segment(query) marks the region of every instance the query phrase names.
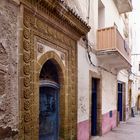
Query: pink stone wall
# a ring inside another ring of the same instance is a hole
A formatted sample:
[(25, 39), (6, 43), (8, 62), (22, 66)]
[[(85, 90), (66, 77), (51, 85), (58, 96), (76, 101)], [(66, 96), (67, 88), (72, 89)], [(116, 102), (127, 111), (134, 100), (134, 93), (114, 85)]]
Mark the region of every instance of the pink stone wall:
[(78, 137), (77, 135), (78, 139), (79, 140), (89, 140), (89, 131), (90, 133), (89, 124), (89, 120), (88, 120), (78, 123)]
[(117, 123), (117, 111), (115, 110), (113, 111), (112, 112), (112, 117), (109, 116), (109, 112), (105, 114), (102, 115), (102, 134), (104, 134), (108, 132), (114, 128), (116, 127)]

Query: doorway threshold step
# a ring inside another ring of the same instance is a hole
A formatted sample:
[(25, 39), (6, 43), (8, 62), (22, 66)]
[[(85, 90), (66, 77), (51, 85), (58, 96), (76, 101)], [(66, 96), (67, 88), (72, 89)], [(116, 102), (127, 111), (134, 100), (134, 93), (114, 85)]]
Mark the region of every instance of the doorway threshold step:
[(98, 140), (100, 137), (101, 136), (92, 136), (90, 140)]

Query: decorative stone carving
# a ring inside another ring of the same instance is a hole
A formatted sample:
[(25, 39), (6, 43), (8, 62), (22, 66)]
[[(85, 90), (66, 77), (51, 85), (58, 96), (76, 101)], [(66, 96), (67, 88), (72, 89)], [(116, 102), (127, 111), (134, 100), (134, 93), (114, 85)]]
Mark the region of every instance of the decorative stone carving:
[(8, 61), (7, 63), (8, 57), (8, 55), (2, 43), (0, 43), (0, 63), (3, 65), (7, 65)]
[(36, 19), (36, 25), (38, 29), (39, 29), (43, 32), (49, 35), (48, 32), (48, 27), (45, 23), (38, 19)]
[(29, 87), (30, 83), (30, 77), (24, 77), (24, 85), (25, 87)]
[(38, 51), (39, 53), (43, 53), (44, 49), (42, 45), (38, 44)]
[(53, 36), (54, 32), (54, 28), (53, 30), (50, 26), (48, 29), (48, 34), (52, 36)]
[(25, 100), (24, 103), (24, 108), (25, 110), (29, 110), (30, 108), (30, 100)]
[(30, 43), (28, 41), (24, 40), (23, 43), (23, 48), (27, 51), (31, 50), (30, 49)]
[(24, 52), (23, 57), (23, 59), (25, 63), (29, 63), (30, 61), (30, 54), (26, 52)]
[(28, 15), (24, 15), (24, 24), (26, 27), (30, 27), (30, 16)]
[(30, 65), (25, 64), (23, 67), (23, 70), (25, 75), (29, 75), (30, 73)]
[(29, 122), (31, 119), (31, 113), (27, 112), (25, 112), (24, 117), (25, 122)]
[[(65, 52), (61, 57), (61, 59), (65, 59), (66, 63), (65, 67), (61, 67), (65, 74), (60, 76), (64, 78), (62, 78), (61, 81), (65, 80), (67, 76), (67, 81), (71, 86), (67, 88), (65, 86), (65, 82), (63, 87), (62, 88), (62, 93), (60, 106), (62, 107), (66, 101), (65, 99), (67, 98), (65, 93), (69, 91), (69, 93), (72, 97), (66, 100), (68, 100), (69, 101), (65, 104), (69, 109), (64, 111), (66, 111), (69, 115), (68, 119), (64, 117), (66, 116), (62, 116), (62, 118), (66, 119), (66, 122), (63, 122), (65, 126), (67, 122), (67, 128), (66, 128), (64, 133), (68, 132), (65, 137), (61, 137), (64, 139), (70, 138), (71, 139), (76, 139), (76, 114), (76, 106), (75, 102), (76, 98), (76, 57), (75, 58), (76, 53), (76, 49), (74, 49), (73, 60), (72, 58), (71, 60), (72, 54), (72, 50), (73, 48), (69, 45), (71, 45), (72, 39), (68, 37), (70, 36), (65, 35), (68, 33), (62, 31), (58, 28), (60, 26), (58, 22), (58, 27), (53, 26), (50, 25), (52, 24), (47, 24), (46, 21), (36, 15), (32, 14), (33, 10), (30, 14), (29, 10), (30, 11), (27, 7), (24, 10), (24, 15), (29, 15), (30, 19), (34, 18), (33, 22), (35, 23), (33, 24), (29, 23), (25, 21), (24, 20), (23, 43), (23, 48), (21, 48), (21, 49), (23, 56), (22, 62), (23, 66), (23, 75), (20, 76), (24, 78), (23, 81), (23, 91), (21, 99), (21, 111), (22, 109), (21, 116), (21, 117), (23, 121), (24, 132), (22, 128), (21, 130), (22, 134), (24, 140), (26, 140), (26, 138), (37, 140), (38, 138), (38, 133), (36, 133), (38, 126), (38, 113), (39, 115), (38, 108), (38, 94), (39, 88), (37, 84), (38, 82), (37, 76), (39, 71), (37, 71), (36, 64), (38, 63), (36, 59), (37, 59), (36, 52), (39, 51), (40, 53), (43, 51), (42, 48), (38, 50), (38, 45), (36, 48), (34, 42), (35, 36), (36, 36), (47, 42), (50, 42), (47, 44), (52, 44), (52, 48), (60, 51)], [(57, 61), (55, 56), (53, 54), (49, 54), (46, 59), (45, 56), (42, 61), (44, 62), (46, 60), (51, 58), (56, 60)], [(68, 74), (64, 72), (70, 68), (69, 72), (69, 76)], [(62, 114), (63, 111), (62, 109), (60, 113)], [(59, 127), (64, 127), (63, 124)], [(58, 63), (62, 61), (60, 60), (59, 59)], [(51, 15), (46, 15), (48, 16), (47, 18)], [(74, 113), (69, 113), (69, 112), (73, 112)], [(34, 109), (38, 111), (34, 111), (34, 110)], [(29, 113), (33, 113), (33, 115), (31, 114)], [(70, 29), (69, 32), (71, 32)], [(70, 135), (73, 134), (73, 136)], [(72, 88), (73, 90), (70, 89)]]
[(24, 29), (23, 33), (25, 38), (28, 39), (30, 38), (30, 33), (29, 29), (25, 28)]
[[(31, 124), (30, 123), (26, 123), (26, 125), (24, 127), (24, 132), (26, 133), (30, 133), (31, 129)], [(25, 140), (26, 140), (26, 139), (25, 138)]]
[(24, 95), (25, 100), (26, 99), (29, 99), (31, 95), (31, 90), (29, 88), (25, 88), (23, 93)]

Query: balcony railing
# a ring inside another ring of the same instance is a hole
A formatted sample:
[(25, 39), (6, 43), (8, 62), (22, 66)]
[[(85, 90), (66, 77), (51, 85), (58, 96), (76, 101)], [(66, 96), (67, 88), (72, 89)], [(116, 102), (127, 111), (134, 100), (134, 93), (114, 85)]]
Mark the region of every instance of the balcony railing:
[(120, 33), (115, 26), (111, 27), (102, 29), (99, 29), (97, 32), (97, 51), (117, 51), (122, 57), (123, 55), (123, 58), (127, 60), (128, 63), (130, 63), (131, 54), (130, 47), (129, 49), (128, 45), (121, 35)]

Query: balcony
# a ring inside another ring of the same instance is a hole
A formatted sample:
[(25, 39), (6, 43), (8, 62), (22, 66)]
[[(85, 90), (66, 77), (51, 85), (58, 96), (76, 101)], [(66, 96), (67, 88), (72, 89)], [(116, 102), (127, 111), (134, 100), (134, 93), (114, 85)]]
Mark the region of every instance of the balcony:
[(127, 69), (131, 68), (131, 51), (128, 46), (128, 45), (121, 35), (120, 33), (115, 26), (107, 28), (101, 29), (100, 28), (97, 32), (97, 56), (99, 60), (99, 62), (105, 65), (109, 65), (109, 67), (114, 69), (116, 70)]
[(131, 12), (133, 8), (132, 7), (132, 1), (130, 0), (114, 0), (114, 2), (120, 14), (128, 12)]

